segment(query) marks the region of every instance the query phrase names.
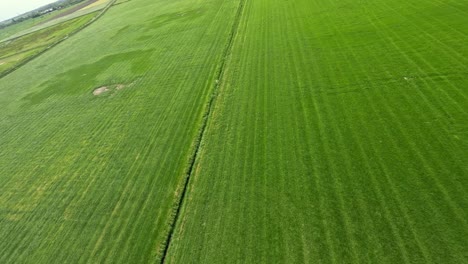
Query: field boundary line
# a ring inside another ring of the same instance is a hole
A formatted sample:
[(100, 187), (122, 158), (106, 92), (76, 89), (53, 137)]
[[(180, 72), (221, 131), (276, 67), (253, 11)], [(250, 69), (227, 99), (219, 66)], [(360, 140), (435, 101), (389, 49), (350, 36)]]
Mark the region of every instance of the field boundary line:
[(180, 197), (176, 202), (173, 208), (173, 213), (169, 229), (165, 243), (163, 245), (164, 249), (163, 249), (160, 261), (161, 264), (165, 263), (167, 254), (180, 216), (181, 209), (187, 195), (187, 191), (199, 154), (209, 120), (213, 110), (220, 86), (221, 86), (226, 66), (229, 61), (233, 44), (237, 34), (245, 3), (246, 0), (239, 0), (239, 3), (230, 33), (228, 37), (228, 41), (222, 54), (220, 65), (217, 72), (214, 87), (206, 108), (198, 135), (196, 139), (194, 149), (189, 161), (189, 165), (187, 169)]
[[(84, 24), (65, 36), (61, 39), (51, 44), (46, 48), (38, 53), (28, 58), (21, 62), (13, 68), (9, 69), (2, 73), (0, 73), (0, 79), (1, 79), (6, 76), (17, 70), (31, 61), (37, 58), (51, 49), (55, 47), (69, 38), (75, 35), (96, 21), (106, 13), (109, 8), (113, 6), (113, 4), (118, 0), (111, 0), (101, 12), (97, 15)], [(65, 21), (61, 23), (68, 22), (66, 21)], [(58, 25), (61, 24), (62, 23), (56, 24)]]

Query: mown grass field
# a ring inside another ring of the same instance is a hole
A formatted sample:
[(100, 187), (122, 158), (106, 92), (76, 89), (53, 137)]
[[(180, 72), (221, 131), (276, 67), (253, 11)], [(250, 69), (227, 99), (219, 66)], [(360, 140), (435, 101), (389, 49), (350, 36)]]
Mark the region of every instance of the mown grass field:
[(242, 0), (133, 0), (113, 6), (93, 24), (0, 80), (0, 263), (448, 263), (468, 263), (468, 195), (467, 93), (468, 77), (468, 4), (461, 0), (437, 1), (406, 1), (296, 0), (292, 1)]
[(341, 0), (315, 1), (306, 0), (286, 1), (246, 0), (231, 54), (210, 119), (167, 259), (171, 263), (468, 263), (468, 213), (467, 120), (468, 50), (465, 44), (468, 40), (468, 5), (462, 1), (345, 1)]
[[(138, 263), (153, 262), (160, 258), (189, 161), (192, 155), (194, 142), (214, 84), (214, 79), (234, 16), (235, 1), (138, 1), (134, 0), (115, 6), (93, 24), (14, 72), (0, 80), (0, 238), (0, 263)], [(102, 86), (115, 86), (124, 85), (123, 89), (114, 89), (98, 96), (93, 96), (93, 90)]]

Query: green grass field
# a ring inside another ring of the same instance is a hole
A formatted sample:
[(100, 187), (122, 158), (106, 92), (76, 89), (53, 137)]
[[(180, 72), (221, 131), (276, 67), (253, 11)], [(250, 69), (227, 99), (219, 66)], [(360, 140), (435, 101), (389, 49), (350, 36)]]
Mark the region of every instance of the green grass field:
[(260, 1), (246, 1), (231, 56), (208, 127), (169, 254), (170, 263), (221, 263), (225, 262), (252, 263), (467, 263), (467, 257), (467, 124), (467, 100), (468, 49), (462, 45), (468, 40), (467, 16), (468, 6), (458, 1), (447, 3), (427, 1), (370, 1), (358, 3), (354, 1)]
[(130, 0), (111, 7), (99, 20), (0, 80), (0, 263), (435, 263), (468, 263), (468, 193), (468, 94), (468, 3), (460, 0), (437, 1), (421, 0), (412, 1), (290, 0), (286, 1), (248, 0)]

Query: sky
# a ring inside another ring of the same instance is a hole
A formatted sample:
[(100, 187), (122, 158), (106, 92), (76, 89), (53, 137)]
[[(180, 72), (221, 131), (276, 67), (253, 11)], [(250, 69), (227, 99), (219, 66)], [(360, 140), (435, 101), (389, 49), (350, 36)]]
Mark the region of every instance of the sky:
[(0, 22), (14, 17), (20, 14), (33, 10), (37, 8), (57, 1), (58, 0), (0, 0)]

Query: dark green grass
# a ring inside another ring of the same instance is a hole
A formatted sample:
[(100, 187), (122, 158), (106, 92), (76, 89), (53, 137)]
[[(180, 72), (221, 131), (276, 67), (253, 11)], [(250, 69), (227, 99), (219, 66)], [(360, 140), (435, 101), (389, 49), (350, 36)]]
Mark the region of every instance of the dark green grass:
[(198, 157), (167, 259), (174, 263), (467, 263), (468, 211), (467, 180), (468, 170), (467, 97), (468, 75), (468, 4), (463, 1), (341, 1), (261, 1), (247, 1), (229, 61)]

